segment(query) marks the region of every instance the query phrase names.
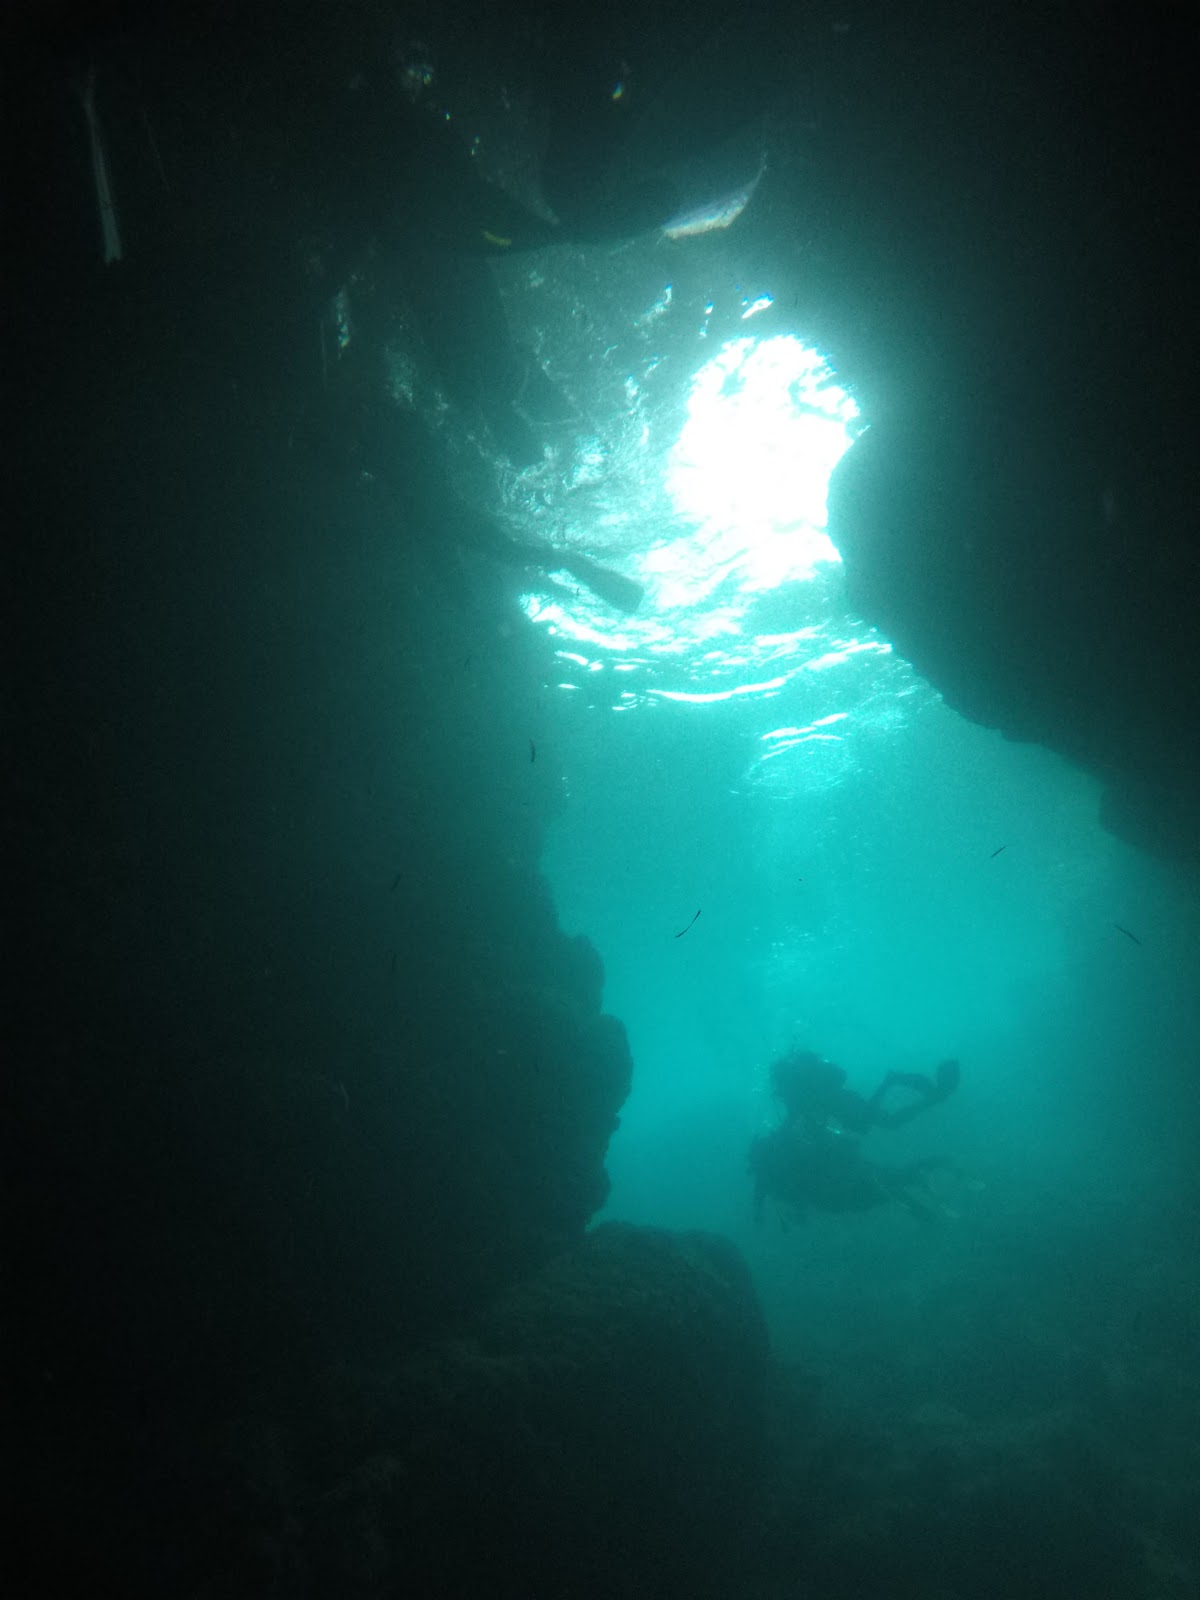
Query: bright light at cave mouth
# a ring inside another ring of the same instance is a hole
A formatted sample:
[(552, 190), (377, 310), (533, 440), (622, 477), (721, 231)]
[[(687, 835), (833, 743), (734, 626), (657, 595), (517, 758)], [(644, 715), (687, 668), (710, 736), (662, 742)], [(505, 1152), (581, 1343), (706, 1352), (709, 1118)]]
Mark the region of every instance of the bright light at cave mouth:
[(685, 420), (676, 442), (656, 462), (641, 457), (627, 507), (608, 506), (607, 530), (624, 523), (634, 535), (616, 548), (603, 536), (590, 543), (586, 525), (574, 530), (579, 546), (645, 587), (645, 598), (634, 616), (617, 616), (584, 594), (577, 605), (530, 596), (526, 606), (561, 641), (560, 658), (578, 687), (578, 671), (621, 674), (613, 703), (628, 707), (651, 698), (706, 701), (777, 694), (796, 671), (829, 652), (879, 647), (831, 633), (818, 594), (799, 613), (790, 605), (786, 624), (761, 631), (754, 609), (772, 590), (805, 583), (840, 558), (826, 531), (829, 475), (861, 429), (854, 399), (836, 383), (828, 359), (791, 335), (760, 339), (748, 336), (729, 342), (693, 376)]
[(840, 560), (826, 530), (826, 500), (831, 472), (852, 441), (857, 408), (848, 394), (834, 383), (826, 358), (790, 336), (759, 341), (748, 338), (731, 342), (694, 377), (687, 420), (668, 461), (667, 484), (677, 510), (697, 522), (716, 566), (738, 558), (742, 588), (753, 592), (812, 575), (817, 563)]

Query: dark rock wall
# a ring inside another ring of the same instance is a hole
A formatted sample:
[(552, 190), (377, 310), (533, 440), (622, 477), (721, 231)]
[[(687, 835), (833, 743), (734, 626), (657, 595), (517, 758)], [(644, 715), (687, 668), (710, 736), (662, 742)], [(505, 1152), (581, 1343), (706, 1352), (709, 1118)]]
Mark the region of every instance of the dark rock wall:
[[(623, 1027), (601, 1013), (603, 969), (587, 941), (562, 934), (536, 859), (562, 784), (551, 751), (529, 749), (546, 662), (516, 610), (516, 577), (457, 544), (452, 488), (425, 440), (397, 413), (385, 484), (346, 447), (347, 422), (322, 383), (316, 294), (296, 256), (305, 225), (280, 164), (304, 141), (303, 105), (288, 103), (289, 37), (236, 28), (227, 60), (191, 13), (104, 37), (96, 47), (112, 161), (122, 160), (126, 261), (100, 266), (86, 137), (69, 51), (31, 44), (5, 138), (29, 157), (14, 181), (8, 303), (13, 310), (5, 415), (11, 472), (5, 530), (13, 697), (6, 711), (9, 980), (5, 1103), (6, 1362), (17, 1467), (16, 1593), (64, 1592), (92, 1571), (136, 1592), (193, 1593), (209, 1566), (242, 1573), (265, 1506), (320, 1453), (331, 1372), (394, 1362), (578, 1238), (606, 1192), (604, 1153), (632, 1074)], [(142, 109), (176, 181), (142, 214), (151, 181)], [(333, 69), (306, 57), (300, 78)]]
[(1097, 774), (1106, 785), (1105, 820), (1122, 836), (1163, 854), (1195, 860), (1200, 772), (1198, 643), (1200, 458), (1194, 447), (1200, 329), (1190, 267), (1200, 213), (1200, 154), (1191, 130), (1191, 84), (1200, 50), (1194, 20), (1180, 7), (1156, 6), (1135, 24), (1101, 8), (1016, 6), (988, 14), (938, 6), (893, 9), (850, 28), (814, 75), (819, 223), (813, 305), (828, 305), (827, 340), (859, 382), (872, 429), (842, 462), (831, 495), (831, 525), (856, 603), (962, 713), (1019, 739), (1039, 740)]

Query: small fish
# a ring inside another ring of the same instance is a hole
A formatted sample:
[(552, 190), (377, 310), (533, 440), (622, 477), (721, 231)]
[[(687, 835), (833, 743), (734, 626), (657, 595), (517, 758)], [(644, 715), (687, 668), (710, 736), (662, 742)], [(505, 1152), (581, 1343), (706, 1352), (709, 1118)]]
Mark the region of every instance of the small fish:
[(1113, 926), (1133, 942), (1140, 946), (1142, 942), (1138, 937), (1120, 923), (1114, 923)]
[(397, 872), (392, 881), (389, 892), (395, 892), (401, 882), (402, 876), (402, 872)]
[(699, 908), (691, 920), (686, 927), (674, 936), (677, 940), (689, 931), (701, 913)]
[(536, 746), (534, 740), (530, 738), (529, 742), (530, 758), (531, 765), (536, 761)]
[(1002, 852), (1007, 849), (1007, 845), (1002, 845), (992, 852), (989, 859), (994, 859)]

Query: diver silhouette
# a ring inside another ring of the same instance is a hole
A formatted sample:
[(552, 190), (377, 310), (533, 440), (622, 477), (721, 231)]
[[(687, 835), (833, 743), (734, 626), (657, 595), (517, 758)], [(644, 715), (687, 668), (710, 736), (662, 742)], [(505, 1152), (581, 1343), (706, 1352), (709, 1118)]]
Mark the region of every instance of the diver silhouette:
[[(845, 1133), (862, 1135), (874, 1127), (898, 1128), (946, 1099), (958, 1086), (960, 1074), (959, 1062), (951, 1058), (939, 1063), (932, 1077), (923, 1074), (889, 1071), (868, 1098), (847, 1087), (845, 1069), (809, 1050), (793, 1050), (773, 1063), (770, 1074), (772, 1090), (785, 1109), (788, 1122), (834, 1123)], [(897, 1091), (912, 1096), (898, 1105), (893, 1104)]]
[[(747, 1162), (755, 1183), (754, 1206), (756, 1219), (761, 1221), (769, 1198), (787, 1212), (800, 1213), (810, 1206), (830, 1212), (867, 1210), (894, 1201), (924, 1220), (944, 1211), (928, 1185), (931, 1173), (946, 1163), (939, 1158), (926, 1158), (898, 1166), (880, 1164), (863, 1156), (860, 1137), (875, 1127), (897, 1128), (949, 1097), (958, 1087), (960, 1072), (957, 1060), (943, 1060), (932, 1075), (889, 1071), (869, 1097), (847, 1087), (844, 1069), (810, 1051), (792, 1051), (771, 1065), (771, 1085), (786, 1114), (778, 1125), (752, 1143)], [(897, 1093), (907, 1096), (899, 1105), (891, 1103)]]

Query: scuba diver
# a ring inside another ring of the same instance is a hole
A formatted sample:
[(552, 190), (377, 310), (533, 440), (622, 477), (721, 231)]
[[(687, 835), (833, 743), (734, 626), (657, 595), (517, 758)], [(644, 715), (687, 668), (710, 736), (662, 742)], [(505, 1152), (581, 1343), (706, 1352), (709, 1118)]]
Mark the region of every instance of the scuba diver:
[[(811, 1051), (795, 1049), (773, 1063), (770, 1074), (772, 1090), (785, 1109), (788, 1122), (836, 1124), (846, 1134), (863, 1135), (873, 1127), (897, 1128), (949, 1097), (959, 1085), (960, 1064), (952, 1058), (939, 1063), (932, 1078), (923, 1074), (889, 1071), (868, 1098), (845, 1086), (845, 1070)], [(914, 1096), (898, 1105), (887, 1105), (898, 1090)]]
[[(811, 1051), (791, 1051), (771, 1065), (771, 1088), (784, 1107), (785, 1117), (773, 1130), (753, 1140), (747, 1163), (755, 1183), (754, 1205), (756, 1221), (761, 1221), (769, 1198), (786, 1214), (802, 1213), (809, 1205), (825, 1211), (859, 1211), (896, 1201), (923, 1221), (946, 1213), (930, 1186), (930, 1174), (946, 1164), (939, 1158), (927, 1158), (899, 1166), (886, 1166), (867, 1159), (861, 1152), (861, 1136), (876, 1126), (896, 1128), (948, 1098), (959, 1084), (959, 1063), (953, 1059), (940, 1062), (933, 1076), (889, 1071), (868, 1098), (847, 1087), (844, 1070)], [(898, 1092), (910, 1097), (897, 1104), (888, 1104)]]

